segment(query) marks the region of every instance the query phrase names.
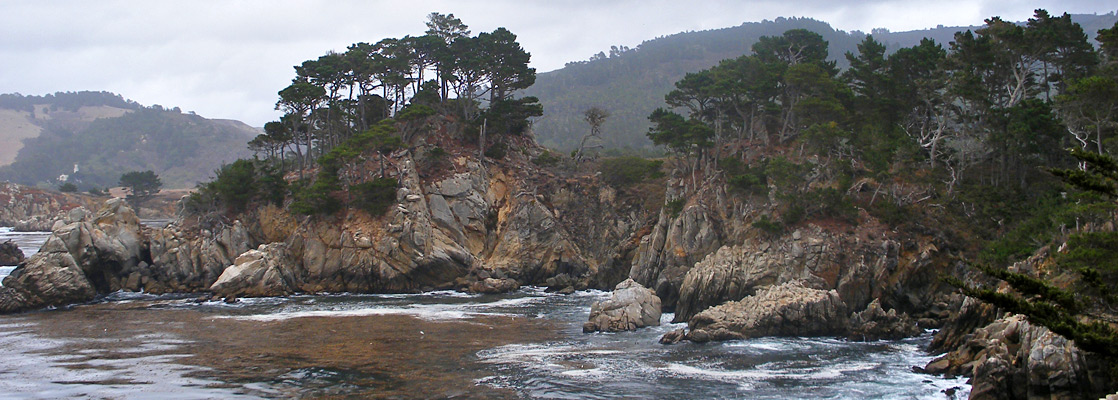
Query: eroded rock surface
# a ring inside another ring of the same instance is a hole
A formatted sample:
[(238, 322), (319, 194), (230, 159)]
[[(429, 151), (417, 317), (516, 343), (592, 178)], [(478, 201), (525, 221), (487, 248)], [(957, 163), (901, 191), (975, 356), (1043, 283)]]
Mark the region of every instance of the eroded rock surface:
[(138, 217), (120, 198), (108, 201), (97, 213), (90, 213), (83, 208), (72, 209), (64, 220), (56, 221), (52, 233), (40, 250), (4, 280), (4, 287), (0, 294), (0, 312), (14, 312), (91, 300), (99, 293), (106, 293), (124, 288), (126, 272), (136, 269), (145, 262), (146, 253)]
[(589, 320), (583, 327), (583, 332), (593, 332), (597, 331), (608, 332), (633, 331), (645, 326), (656, 326), (660, 325), (661, 309), (661, 301), (652, 290), (648, 289), (631, 279), (627, 279), (617, 285), (607, 300), (593, 303)]
[(0, 243), (0, 266), (15, 266), (24, 261), (24, 254), (15, 243), (10, 240)]
[(790, 282), (757, 290), (756, 294), (738, 301), (728, 302), (701, 312), (689, 321), (688, 339), (697, 342), (740, 339), (765, 336), (833, 336), (845, 333), (846, 323), (846, 305), (835, 290), (822, 290), (805, 287), (802, 282)]
[(894, 308), (886, 311), (881, 307), (879, 300), (876, 299), (869, 304), (865, 310), (851, 314), (848, 324), (849, 330), (847, 337), (851, 340), (871, 341), (880, 340), (894, 340), (921, 335), (923, 331), (916, 321), (904, 313), (898, 313)]
[(236, 258), (231, 266), (227, 268), (209, 288), (216, 295), (224, 297), (235, 296), (250, 296), (257, 297), (286, 295), (295, 293), (296, 289), (293, 283), (295, 279), (290, 255), (284, 243), (274, 243), (262, 245), (257, 249), (247, 251)]
[(963, 344), (929, 363), (924, 370), (929, 373), (972, 377), (971, 399), (1078, 398), (1097, 398), (1107, 393), (1109, 382), (1105, 366), (1100, 364), (1101, 360), (1077, 348), (1073, 342), (1040, 326), (1029, 323), (1025, 317), (1020, 315), (1009, 315), (974, 331)]

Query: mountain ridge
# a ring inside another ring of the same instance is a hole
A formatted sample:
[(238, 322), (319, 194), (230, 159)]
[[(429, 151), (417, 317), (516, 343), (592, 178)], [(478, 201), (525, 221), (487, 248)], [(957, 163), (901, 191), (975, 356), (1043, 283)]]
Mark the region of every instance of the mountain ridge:
[(0, 142), (6, 144), (0, 154), (0, 179), (22, 184), (44, 187), (56, 186), (64, 182), (74, 183), (82, 190), (115, 186), (121, 173), (136, 170), (152, 170), (159, 174), (167, 188), (188, 188), (210, 177), (215, 166), (248, 156), (247, 141), (259, 133), (258, 129), (239, 121), (224, 119), (207, 119), (192, 113), (184, 113), (177, 107), (145, 106), (109, 92), (60, 92), (43, 96), (26, 96), (19, 94), (0, 94)]

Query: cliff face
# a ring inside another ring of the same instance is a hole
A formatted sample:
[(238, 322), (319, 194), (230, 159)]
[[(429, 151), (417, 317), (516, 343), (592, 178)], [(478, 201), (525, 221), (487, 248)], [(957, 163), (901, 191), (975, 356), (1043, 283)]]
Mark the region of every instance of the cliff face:
[[(773, 197), (749, 196), (727, 192), (715, 179), (683, 197), (683, 183), (677, 183), (675, 196), (684, 200), (684, 207), (675, 217), (664, 211), (649, 235), (643, 238), (630, 274), (639, 283), (654, 289), (668, 307), (675, 307), (677, 323), (687, 321), (705, 309), (751, 296), (759, 289), (787, 282), (798, 281), (812, 289), (836, 291), (846, 307), (842, 312), (862, 311), (873, 299), (880, 299), (882, 306), (937, 319), (946, 317), (950, 298), (937, 277), (954, 267), (950, 253), (957, 245), (939, 231), (931, 229), (899, 230), (885, 225), (861, 210), (856, 224), (828, 219), (809, 220), (769, 234), (753, 226), (753, 222), (781, 206)], [(676, 182), (691, 180), (685, 177)]]

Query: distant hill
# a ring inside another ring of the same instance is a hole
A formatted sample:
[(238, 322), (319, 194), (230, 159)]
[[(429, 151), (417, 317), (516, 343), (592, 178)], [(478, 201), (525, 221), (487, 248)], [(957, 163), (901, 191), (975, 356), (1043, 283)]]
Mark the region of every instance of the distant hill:
[(160, 106), (146, 107), (109, 92), (68, 92), (41, 96), (0, 94), (0, 179), (27, 185), (55, 187), (60, 184), (59, 177), (64, 175), (81, 189), (115, 187), (121, 174), (128, 171), (151, 170), (159, 174), (166, 188), (191, 188), (197, 182), (206, 180), (219, 165), (252, 154), (247, 149), (247, 142), (258, 133), (256, 129), (238, 121), (207, 119), (191, 113), (185, 115), (178, 108), (166, 109)]
[[(603, 53), (588, 61), (572, 62), (559, 70), (538, 74), (536, 82), (525, 94), (538, 97), (546, 114), (534, 123), (537, 142), (545, 146), (566, 151), (574, 148), (589, 128), (581, 115), (588, 107), (597, 106), (606, 109), (611, 115), (601, 129), (606, 148), (651, 148), (651, 144), (645, 135), (649, 125), (647, 117), (655, 108), (664, 106), (664, 97), (685, 74), (708, 68), (724, 59), (733, 58), (750, 53), (752, 45), (762, 36), (778, 36), (791, 29), (806, 29), (821, 35), (830, 45), (830, 59), (838, 61), (840, 67), (846, 67), (845, 52), (856, 52), (857, 44), (864, 40), (866, 33), (837, 31), (827, 23), (806, 18), (779, 18), (774, 21), (752, 22), (729, 28), (681, 33), (646, 41), (634, 49), (616, 49), (607, 56)], [(979, 27), (941, 27), (933, 29), (904, 32), (873, 31), (873, 36), (891, 51), (916, 45), (923, 37), (931, 38), (947, 47), (955, 33)], [(1081, 25), (1092, 41), (1098, 29), (1112, 27), (1118, 17), (1112, 13), (1103, 15), (1072, 15), (1073, 20)]]

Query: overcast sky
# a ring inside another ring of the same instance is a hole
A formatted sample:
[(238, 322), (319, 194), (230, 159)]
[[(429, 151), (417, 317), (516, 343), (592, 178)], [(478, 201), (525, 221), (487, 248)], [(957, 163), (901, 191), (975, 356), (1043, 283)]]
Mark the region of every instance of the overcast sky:
[(853, 1), (849, 0), (764, 1), (550, 0), (339, 1), (227, 0), (167, 1), (140, 0), (84, 1), (0, 0), (0, 92), (41, 95), (58, 91), (106, 90), (147, 105), (177, 106), (209, 118), (239, 119), (256, 127), (279, 116), (275, 110), (276, 92), (286, 86), (294, 75), (293, 66), (331, 50), (344, 51), (349, 44), (424, 33), (425, 16), (431, 12), (452, 13), (469, 25), (473, 34), (503, 26), (518, 35), (521, 45), (532, 54), (532, 65), (540, 72), (561, 68), (566, 62), (585, 59), (616, 44), (635, 47), (645, 40), (684, 31), (721, 28), (780, 17), (810, 17), (830, 23), (835, 29), (869, 31), (880, 26), (897, 32), (931, 27), (976, 25), (994, 14), (1015, 22), (1029, 18), (1037, 7), (1054, 13), (1109, 13), (1118, 9), (1114, 0), (1018, 1), (956, 0)]

